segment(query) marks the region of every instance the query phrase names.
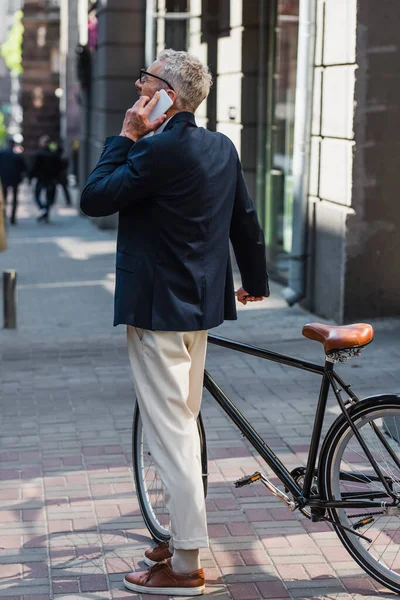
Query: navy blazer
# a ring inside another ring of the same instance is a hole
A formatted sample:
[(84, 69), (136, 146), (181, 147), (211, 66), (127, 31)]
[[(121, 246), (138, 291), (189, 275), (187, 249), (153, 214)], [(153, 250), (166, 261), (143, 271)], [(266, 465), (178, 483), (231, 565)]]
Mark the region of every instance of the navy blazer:
[(22, 180), (24, 172), (26, 171), (26, 166), (24, 158), (21, 154), (15, 152), (10, 148), (0, 150), (0, 178), (4, 187), (13, 186), (18, 186)]
[(88, 180), (81, 197), (81, 210), (89, 216), (96, 217), (119, 213), (116, 272), (115, 307), (114, 325), (127, 324), (150, 330), (183, 331), (205, 330), (218, 326), (226, 319), (237, 319), (229, 246), (231, 240), (242, 278), (243, 287), (253, 296), (269, 295), (263, 231), (260, 226), (242, 174), (240, 161), (234, 145), (225, 135), (197, 127), (192, 113), (180, 112), (170, 120), (162, 133), (140, 139), (136, 143), (122, 136), (108, 137), (97, 165)]

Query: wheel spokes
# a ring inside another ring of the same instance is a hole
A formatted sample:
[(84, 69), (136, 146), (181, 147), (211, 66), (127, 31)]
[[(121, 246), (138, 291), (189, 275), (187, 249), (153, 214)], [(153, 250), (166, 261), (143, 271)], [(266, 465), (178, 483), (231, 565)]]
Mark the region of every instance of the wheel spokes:
[(142, 464), (142, 475), (144, 490), (153, 519), (168, 533), (169, 527), (169, 513), (166, 504), (167, 493), (160, 477), (158, 473), (145, 439), (142, 432), (141, 450)]
[[(352, 431), (348, 431), (339, 442), (341, 446), (337, 456), (337, 465), (341, 467), (334, 483), (334, 498), (343, 500), (352, 500), (381, 501), (382, 509), (378, 506), (364, 509), (341, 508), (336, 511), (341, 524), (354, 530), (352, 545), (357, 547), (367, 562), (371, 562), (385, 573), (391, 573), (400, 584), (400, 513), (389, 513), (387, 506), (393, 506), (394, 502), (383, 483), (377, 475), (364, 451)], [(389, 432), (380, 413), (377, 410), (373, 417), (361, 419), (356, 423), (359, 433), (362, 437), (385, 479), (385, 483), (396, 494), (400, 502), (400, 444)], [(357, 532), (371, 539), (371, 544), (356, 536)]]

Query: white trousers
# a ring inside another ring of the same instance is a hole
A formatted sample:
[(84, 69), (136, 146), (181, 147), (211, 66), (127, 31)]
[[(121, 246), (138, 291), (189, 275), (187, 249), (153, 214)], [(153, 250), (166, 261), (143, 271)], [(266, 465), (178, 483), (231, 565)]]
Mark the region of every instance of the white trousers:
[(180, 332), (151, 331), (128, 326), (127, 331), (129, 357), (133, 374), (134, 383), (145, 435), (153, 458), (168, 495), (166, 501), (170, 516), (172, 542), (170, 547), (186, 550), (208, 547), (208, 538), (201, 463), (200, 444), (196, 421), (200, 410), (207, 341), (207, 331)]

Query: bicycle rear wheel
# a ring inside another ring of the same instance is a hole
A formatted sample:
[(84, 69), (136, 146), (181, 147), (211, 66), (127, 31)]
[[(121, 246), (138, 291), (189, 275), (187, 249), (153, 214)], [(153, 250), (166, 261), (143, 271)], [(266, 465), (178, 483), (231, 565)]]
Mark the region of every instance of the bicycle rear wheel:
[[(136, 404), (134, 415), (132, 437), (133, 469), (137, 494), (142, 516), (149, 531), (154, 539), (159, 542), (170, 541), (170, 517), (166, 503), (168, 495), (153, 459), (144, 435), (138, 404)], [(207, 496), (207, 482), (208, 478), (207, 461), (207, 452), (205, 432), (201, 414), (199, 414), (197, 423), (200, 440), (204, 493)]]
[[(383, 506), (357, 509), (344, 507), (329, 510), (337, 534), (348, 551), (357, 563), (378, 582), (400, 594), (400, 507), (389, 510)], [(333, 425), (327, 436), (321, 458), (320, 479), (321, 496), (327, 500), (371, 500), (392, 505), (393, 500), (375, 471), (370, 461), (345, 418), (341, 416)], [(383, 396), (362, 401), (350, 409), (353, 421), (392, 491), (397, 495), (397, 503), (400, 503), (400, 401), (394, 396)], [(370, 539), (370, 542), (357, 536), (357, 532)], [(347, 527), (355, 533), (348, 532), (339, 526)]]

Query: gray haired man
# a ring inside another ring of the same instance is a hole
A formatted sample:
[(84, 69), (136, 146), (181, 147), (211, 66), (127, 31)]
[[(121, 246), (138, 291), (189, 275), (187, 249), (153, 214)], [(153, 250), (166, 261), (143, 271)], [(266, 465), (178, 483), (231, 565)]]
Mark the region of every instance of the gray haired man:
[[(129, 590), (141, 593), (193, 596), (205, 592), (204, 573), (200, 566), (199, 549), (208, 546), (207, 526), (200, 459), (200, 447), (196, 421), (200, 409), (208, 330), (219, 325), (226, 319), (237, 319), (229, 247), (231, 239), (244, 285), (237, 292), (237, 299), (243, 303), (258, 301), (269, 295), (263, 234), (245, 184), (238, 155), (233, 144), (226, 136), (197, 127), (193, 114), (209, 93), (211, 78), (209, 71), (197, 58), (185, 52), (167, 50), (135, 81), (140, 98), (127, 112), (120, 136), (107, 139), (102, 155), (82, 194), (81, 205), (83, 211), (93, 217), (119, 212), (114, 325), (126, 323), (129, 354), (137, 397), (145, 433), (152, 456), (169, 495), (168, 505), (171, 521), (171, 542), (145, 551), (145, 561), (152, 566), (149, 571), (127, 575), (123, 582)], [(164, 89), (174, 103), (166, 114), (153, 123), (147, 117), (158, 99), (160, 89)]]

